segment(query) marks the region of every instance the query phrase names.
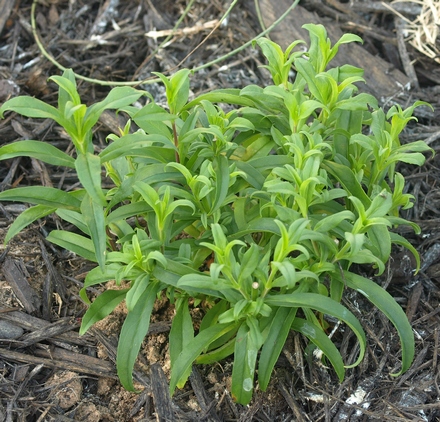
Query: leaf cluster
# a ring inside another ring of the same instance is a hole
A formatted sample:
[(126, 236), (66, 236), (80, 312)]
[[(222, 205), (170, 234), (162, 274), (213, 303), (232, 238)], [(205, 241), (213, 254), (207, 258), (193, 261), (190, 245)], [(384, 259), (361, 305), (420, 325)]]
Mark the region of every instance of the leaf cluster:
[[(345, 369), (361, 362), (366, 348), (366, 337), (359, 320), (340, 302), (346, 288), (358, 291), (389, 318), (399, 334), (402, 346), (402, 365), (396, 376), (409, 368), (415, 352), (412, 330), (403, 310), (387, 292), (372, 281), (351, 271), (352, 264), (370, 264), (382, 274), (394, 243), (412, 251), (419, 267), (419, 255), (407, 240), (391, 230), (404, 223), (419, 232), (418, 226), (399, 217), (399, 210), (411, 207), (413, 197), (404, 190), (405, 179), (395, 168), (399, 162), (421, 165), (428, 147), (422, 141), (401, 145), (399, 136), (421, 101), (404, 110), (396, 106), (385, 113), (371, 95), (358, 93), (355, 83), (362, 82), (362, 70), (351, 66), (329, 67), (341, 43), (362, 41), (356, 35), (346, 34), (332, 47), (323, 26), (305, 25), (311, 36), (307, 52), (297, 50), (298, 40), (285, 50), (264, 37), (256, 42), (266, 57), (274, 83), (265, 87), (254, 86), (212, 91), (189, 101), (189, 70), (181, 70), (169, 78), (158, 73), (166, 88), (168, 108), (157, 105), (151, 97), (141, 109), (130, 105), (147, 93), (127, 87), (112, 89), (106, 99), (89, 107), (81, 103), (72, 71), (51, 78), (59, 87), (57, 109), (33, 97), (15, 97), (1, 106), (0, 115), (9, 110), (29, 117), (53, 119), (67, 131), (76, 150), (73, 157), (49, 144), (35, 140), (21, 141), (0, 148), (0, 160), (26, 155), (56, 166), (74, 168), (83, 187), (71, 192), (45, 187), (20, 187), (0, 193), (0, 200), (21, 201), (34, 204), (17, 218), (8, 231), (7, 241), (35, 220), (54, 213), (77, 228), (76, 233), (54, 229), (47, 240), (98, 264), (87, 276), (80, 296), (88, 303), (87, 288), (111, 280), (129, 282), (125, 290), (107, 290), (96, 298), (82, 319), (81, 334), (110, 313), (124, 299), (129, 310), (120, 335), (116, 367), (124, 387), (133, 391), (132, 369), (147, 330), (155, 299), (165, 293), (177, 310), (170, 330), (171, 392), (185, 384), (194, 363), (209, 364), (233, 355), (232, 396), (242, 405), (250, 402), (256, 379), (264, 392), (290, 329), (306, 336), (343, 380)], [(130, 117), (120, 136), (110, 135), (108, 147), (96, 154), (92, 140), (93, 127), (105, 109), (116, 109)], [(328, 336), (325, 315), (333, 316), (352, 329), (360, 345), (356, 362), (345, 362)], [(193, 306), (203, 307), (205, 313), (197, 332), (194, 328), (190, 311)], [(102, 170), (113, 180), (114, 188), (102, 189)], [(234, 107), (226, 113), (221, 104)], [(132, 121), (139, 129), (130, 131)], [(293, 66), (294, 80), (288, 78)]]

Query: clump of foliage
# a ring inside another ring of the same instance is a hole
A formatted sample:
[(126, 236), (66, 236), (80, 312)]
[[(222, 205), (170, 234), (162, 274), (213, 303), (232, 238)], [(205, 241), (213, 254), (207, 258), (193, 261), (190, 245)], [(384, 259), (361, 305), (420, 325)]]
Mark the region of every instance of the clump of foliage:
[[(169, 338), (171, 365), (170, 391), (185, 384), (194, 363), (209, 364), (233, 355), (232, 394), (237, 402), (245, 404), (251, 400), (256, 377), (261, 390), (265, 390), (290, 329), (302, 333), (318, 348), (342, 381), (345, 369), (357, 365), (365, 355), (366, 337), (358, 319), (340, 302), (346, 288), (358, 291), (386, 315), (396, 328), (402, 344), (402, 364), (396, 376), (409, 368), (415, 351), (411, 327), (400, 305), (378, 284), (351, 271), (352, 264), (370, 264), (382, 274), (394, 243), (408, 248), (420, 263), (417, 252), (406, 239), (389, 229), (404, 224), (420, 231), (416, 225), (399, 217), (399, 210), (411, 207), (412, 196), (404, 192), (404, 177), (395, 170), (398, 162), (422, 165), (427, 145), (421, 141), (401, 145), (399, 137), (420, 101), (405, 110), (395, 105), (386, 114), (373, 96), (358, 92), (355, 83), (363, 81), (362, 70), (349, 65), (329, 67), (341, 44), (362, 41), (357, 35), (346, 34), (332, 47), (323, 26), (305, 25), (311, 36), (308, 52), (294, 50), (302, 41), (293, 42), (285, 51), (264, 37), (256, 42), (266, 57), (274, 85), (217, 90), (189, 100), (189, 70), (181, 70), (169, 78), (158, 73), (166, 88), (168, 108), (161, 107), (151, 98), (141, 109), (130, 105), (148, 93), (128, 87), (114, 87), (104, 100), (88, 107), (81, 102), (71, 70), (50, 79), (59, 85), (58, 108), (31, 97), (15, 97), (1, 106), (0, 115), (9, 109), (28, 117), (53, 119), (67, 131), (75, 148), (74, 157), (46, 143), (33, 140), (21, 141), (0, 148), (0, 159), (27, 155), (53, 165), (75, 169), (82, 187), (70, 192), (43, 186), (21, 187), (0, 193), (0, 200), (21, 201), (36, 204), (21, 214), (8, 230), (7, 241), (35, 220), (53, 213), (78, 228), (76, 233), (53, 229), (47, 240), (98, 264), (86, 277), (81, 296), (87, 302), (86, 288), (112, 280), (128, 282), (128, 288), (105, 291), (96, 298), (82, 319), (81, 334), (112, 311), (124, 299), (128, 310), (120, 335), (116, 368), (123, 386), (133, 391), (132, 369), (149, 325), (150, 315), (157, 297), (164, 293), (176, 307)], [(352, 329), (359, 342), (359, 354), (356, 362), (345, 365), (338, 350), (326, 334), (327, 323), (323, 315), (332, 315)], [(109, 135), (109, 145), (97, 155), (92, 140), (93, 127), (105, 109), (124, 111), (130, 118), (119, 136)], [(193, 325), (190, 308), (200, 305), (206, 312), (196, 333)], [(115, 185), (110, 189), (102, 189), (102, 169)], [(234, 106), (233, 111), (225, 112), (220, 103)], [(140, 128), (131, 134), (130, 121)], [(293, 67), (295, 75), (292, 83), (288, 77)]]

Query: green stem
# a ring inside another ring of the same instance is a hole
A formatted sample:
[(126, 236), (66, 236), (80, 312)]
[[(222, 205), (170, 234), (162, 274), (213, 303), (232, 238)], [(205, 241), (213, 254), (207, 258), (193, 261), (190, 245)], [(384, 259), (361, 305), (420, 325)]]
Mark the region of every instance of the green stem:
[(172, 125), (173, 134), (174, 144), (176, 148), (175, 153), (175, 159), (177, 163), (180, 163), (179, 150), (179, 144), (177, 130), (175, 122), (173, 120)]
[[(289, 8), (270, 26), (255, 37), (241, 46), (231, 51), (231, 52), (216, 59), (191, 69), (195, 72), (202, 70), (227, 59), (235, 55), (241, 51), (251, 46), (254, 41), (266, 35), (274, 29), (280, 22), (284, 20), (289, 13), (296, 7), (300, 0), (295, 0)], [(129, 81), (125, 82), (109, 81), (105, 81), (97, 79), (89, 78), (74, 72), (74, 76), (78, 79), (103, 86), (137, 86), (143, 84), (150, 84), (157, 83), (161, 81), (159, 78), (148, 78), (141, 81)], [(32, 30), (35, 41), (43, 56), (59, 69), (63, 71), (67, 70), (67, 68), (63, 66), (52, 57), (45, 49), (37, 33), (35, 16), (36, 6), (39, 0), (34, 0), (31, 7), (31, 22)], [(222, 20), (226, 17), (225, 15)]]

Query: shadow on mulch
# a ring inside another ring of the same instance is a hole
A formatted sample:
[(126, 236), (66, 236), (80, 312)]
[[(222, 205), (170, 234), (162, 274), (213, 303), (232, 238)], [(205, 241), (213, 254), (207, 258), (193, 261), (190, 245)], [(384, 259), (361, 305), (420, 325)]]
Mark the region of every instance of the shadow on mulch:
[[(438, 374), (440, 249), (440, 174), (439, 157), (434, 156), (421, 169), (403, 165), (398, 169), (406, 176), (407, 190), (415, 196), (417, 204), (403, 216), (421, 225), (423, 235), (405, 234), (422, 254), (422, 271), (414, 276), (412, 258), (404, 251), (396, 249), (385, 276), (377, 279), (400, 303), (413, 325), (416, 342), (416, 358), (410, 370), (398, 379), (389, 375), (399, 370), (400, 345), (396, 333), (387, 319), (356, 293), (348, 293), (344, 303), (361, 320), (370, 341), (364, 362), (349, 371), (341, 384), (331, 369), (324, 367), (315, 357), (305, 355), (307, 344), (303, 337), (292, 334), (283, 350), (267, 393), (256, 391), (253, 401), (246, 407), (234, 404), (228, 391), (232, 366), (227, 360), (219, 365), (195, 367), (187, 386), (171, 399), (168, 395), (167, 378), (169, 371), (167, 336), (174, 310), (165, 300), (159, 301), (134, 374), (140, 394), (127, 393), (118, 384), (114, 363), (118, 330), (124, 314), (123, 305), (83, 337), (78, 336), (79, 321), (86, 308), (77, 295), (91, 264), (45, 242), (45, 234), (62, 223), (51, 215), (23, 232), (1, 250), (0, 303), (0, 422), (7, 421), (301, 421), (440, 421)], [(173, 71), (180, 65), (190, 68), (206, 63), (239, 47), (260, 31), (252, 1), (238, 3), (226, 24), (217, 28), (200, 48), (195, 48), (207, 37), (225, 10), (224, 2), (196, 0), (177, 32), (160, 51), (154, 52), (162, 39), (153, 35), (168, 34), (186, 6), (186, 1), (149, 0), (128, 2), (50, 0), (36, 7), (36, 22), (43, 46), (60, 64), (90, 78), (112, 81), (143, 80), (153, 71)], [(364, 47), (346, 48), (339, 55), (342, 62), (356, 61), (366, 68), (367, 90), (376, 94), (384, 106), (397, 103), (403, 106), (418, 99), (431, 102), (438, 110), (433, 114), (417, 108), (419, 121), (411, 124), (401, 141), (423, 139), (435, 150), (439, 150), (440, 126), (439, 111), (440, 67), (409, 45), (399, 51), (395, 17), (383, 3), (356, 0), (350, 3), (307, 0), (272, 35), (277, 42), (287, 44), (301, 36), (300, 22), (323, 22), (332, 35), (342, 30), (359, 33), (365, 40)], [(17, 93), (34, 95), (50, 103), (56, 102), (55, 87), (46, 81), (49, 76), (60, 72), (37, 49), (29, 22), (31, 1), (0, 0), (0, 31), (0, 102)], [(239, 88), (250, 83), (264, 85), (268, 79), (267, 70), (260, 68), (262, 58), (250, 47), (227, 60), (207, 67), (191, 79), (194, 93), (229, 87)], [(37, 184), (74, 189), (78, 182), (74, 175), (30, 159), (19, 158), (0, 163), (0, 189)], [(41, 139), (69, 151), (69, 138), (50, 121), (34, 121), (10, 114), (0, 124), (1, 145), (20, 139)], [(351, 332), (341, 326), (333, 338), (346, 362), (351, 362), (359, 350)], [(289, 1), (260, 0), (264, 24), (269, 25), (289, 6)], [(106, 113), (95, 135), (98, 150), (110, 132), (117, 132), (121, 117)], [(17, 204), (0, 204), (0, 236), (4, 239), (8, 226), (25, 207)], [(110, 88), (80, 81), (79, 90), (84, 102), (98, 101)], [(144, 85), (160, 103), (164, 93), (159, 85)], [(399, 11), (412, 20), (419, 9), (407, 9)]]

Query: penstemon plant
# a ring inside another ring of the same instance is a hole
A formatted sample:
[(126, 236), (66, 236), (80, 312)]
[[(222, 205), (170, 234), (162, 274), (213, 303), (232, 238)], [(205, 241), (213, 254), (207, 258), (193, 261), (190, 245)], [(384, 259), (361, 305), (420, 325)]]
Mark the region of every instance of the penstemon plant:
[[(83, 188), (70, 192), (48, 187), (22, 187), (0, 192), (0, 200), (19, 201), (35, 204), (17, 218), (8, 231), (6, 242), (33, 221), (53, 213), (78, 228), (76, 233), (53, 229), (47, 240), (98, 264), (86, 277), (81, 296), (90, 306), (82, 319), (81, 334), (112, 311), (124, 299), (128, 310), (120, 335), (117, 357), (117, 372), (124, 387), (133, 391), (132, 369), (149, 326), (150, 317), (156, 298), (165, 293), (176, 308), (169, 337), (171, 368), (170, 391), (184, 386), (194, 363), (207, 364), (232, 356), (233, 362), (231, 394), (238, 403), (249, 404), (257, 378), (260, 390), (265, 391), (290, 329), (302, 334), (321, 350), (341, 381), (347, 368), (357, 365), (365, 354), (366, 337), (359, 321), (341, 302), (345, 289), (356, 289), (389, 318), (400, 336), (402, 351), (401, 369), (392, 375), (399, 375), (408, 369), (414, 357), (414, 341), (411, 327), (402, 309), (390, 295), (375, 282), (352, 271), (352, 264), (371, 264), (381, 275), (390, 256), (392, 244), (404, 246), (414, 254), (419, 268), (419, 256), (410, 243), (391, 229), (406, 223), (419, 233), (417, 225), (399, 217), (399, 210), (411, 207), (413, 197), (404, 192), (404, 177), (395, 170), (398, 162), (422, 165), (429, 147), (422, 141), (401, 145), (398, 137), (422, 101), (404, 110), (394, 105), (386, 114), (371, 95), (357, 92), (355, 83), (363, 81), (362, 70), (349, 65), (334, 67), (328, 66), (341, 44), (362, 41), (357, 35), (346, 34), (332, 47), (323, 26), (309, 24), (310, 46), (306, 53), (294, 49), (300, 42), (293, 42), (285, 51), (265, 37), (256, 42), (267, 59), (274, 85), (216, 90), (189, 101), (189, 70), (181, 70), (169, 78), (158, 73), (166, 88), (168, 108), (160, 107), (151, 97), (141, 109), (130, 105), (147, 93), (131, 88), (113, 88), (104, 100), (89, 107), (81, 103), (71, 70), (51, 78), (59, 87), (58, 108), (28, 96), (10, 99), (0, 109), (0, 115), (9, 110), (29, 117), (54, 119), (69, 135), (75, 148), (74, 158), (47, 143), (32, 140), (16, 142), (0, 148), (0, 159), (29, 155), (50, 164), (75, 169)], [(324, 314), (335, 317), (352, 329), (360, 345), (357, 361), (346, 365), (333, 342), (326, 336)], [(120, 136), (110, 135), (108, 146), (97, 154), (94, 148), (91, 131), (104, 109), (117, 109), (130, 117)], [(126, 282), (127, 288), (103, 291), (90, 305), (86, 288), (111, 280)], [(192, 306), (200, 306), (205, 312), (197, 331), (194, 327), (190, 311)], [(112, 189), (102, 189), (102, 170), (114, 181)], [(234, 106), (228, 113), (221, 108), (221, 103)], [(132, 121), (140, 128), (133, 133), (130, 129)], [(296, 73), (292, 81), (288, 78), (292, 66)]]

